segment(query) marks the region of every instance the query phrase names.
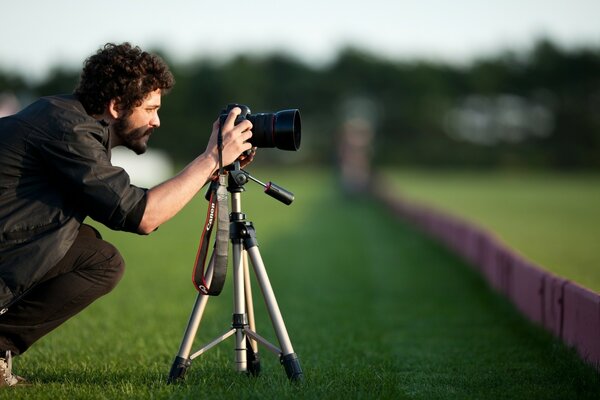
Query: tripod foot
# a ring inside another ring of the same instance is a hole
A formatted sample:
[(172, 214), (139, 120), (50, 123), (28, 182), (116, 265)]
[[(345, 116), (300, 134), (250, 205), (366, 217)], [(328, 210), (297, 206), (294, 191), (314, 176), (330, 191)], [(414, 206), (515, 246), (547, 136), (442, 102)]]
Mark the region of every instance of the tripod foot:
[(281, 363), (284, 367), (287, 375), (290, 380), (295, 382), (299, 382), (303, 380), (303, 373), (297, 355), (294, 353), (292, 353), (281, 357)]
[(192, 364), (190, 359), (185, 359), (181, 357), (177, 356), (175, 359), (173, 364), (171, 368), (169, 378), (167, 383), (170, 384), (183, 380), (188, 367)]
[(259, 353), (254, 351), (251, 345), (249, 340), (247, 338), (247, 370), (248, 374), (255, 377), (260, 375), (261, 368), (260, 361)]
[(247, 370), (250, 376), (255, 376), (255, 377), (260, 375), (261, 368), (259, 354), (255, 353), (250, 350), (249, 349), (247, 356)]

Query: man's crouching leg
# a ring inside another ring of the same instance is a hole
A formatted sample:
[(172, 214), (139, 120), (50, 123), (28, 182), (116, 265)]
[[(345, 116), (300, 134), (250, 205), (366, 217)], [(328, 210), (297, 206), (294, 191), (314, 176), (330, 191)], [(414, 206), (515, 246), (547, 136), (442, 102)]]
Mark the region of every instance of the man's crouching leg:
[(75, 241), (61, 261), (50, 270), (41, 283), (37, 285), (0, 317), (0, 351), (11, 351), (13, 355), (22, 354), (36, 341), (78, 313), (98, 298), (112, 290), (120, 280), (124, 272), (125, 264), (121, 255), (113, 245), (103, 240), (95, 229), (87, 225), (82, 225)]

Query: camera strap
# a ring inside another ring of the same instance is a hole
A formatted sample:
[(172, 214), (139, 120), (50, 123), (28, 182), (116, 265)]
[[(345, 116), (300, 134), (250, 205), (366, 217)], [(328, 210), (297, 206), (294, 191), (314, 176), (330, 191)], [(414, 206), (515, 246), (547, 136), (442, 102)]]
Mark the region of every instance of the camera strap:
[[(227, 184), (227, 175), (224, 169), (222, 153), (223, 147), (223, 137), (220, 125), (217, 136), (217, 143), (219, 167), (218, 176), (212, 180), (207, 196), (209, 203), (205, 225), (201, 237), (192, 276), (193, 283), (197, 290), (205, 295), (209, 295), (216, 296), (220, 294), (225, 282), (227, 270), (228, 245), (229, 235), (229, 220)], [(214, 226), (215, 214), (217, 218), (217, 231), (213, 253), (213, 273), (210, 285), (206, 282), (205, 269), (206, 260), (210, 238)]]
[[(226, 186), (227, 178), (227, 174), (219, 174), (219, 176), (212, 181), (207, 195), (209, 203), (205, 224), (202, 233), (197, 253), (192, 276), (192, 280), (195, 287), (198, 291), (206, 295), (216, 296), (220, 294), (225, 282), (227, 270), (228, 244), (229, 236), (229, 225), (228, 196)], [(216, 221), (217, 229), (213, 253), (213, 274), (210, 284), (207, 283), (205, 273), (205, 265), (209, 247), (210, 237)]]

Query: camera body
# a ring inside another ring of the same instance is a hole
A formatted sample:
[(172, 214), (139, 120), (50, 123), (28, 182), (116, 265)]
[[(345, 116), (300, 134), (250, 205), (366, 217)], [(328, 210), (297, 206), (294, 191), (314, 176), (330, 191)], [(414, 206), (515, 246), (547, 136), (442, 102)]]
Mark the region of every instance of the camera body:
[(222, 126), (231, 110), (236, 107), (240, 107), (241, 111), (235, 121), (236, 125), (242, 121), (248, 119), (252, 124), (252, 137), (249, 141), (254, 147), (263, 148), (276, 148), (291, 151), (296, 151), (300, 149), (301, 135), (301, 121), (300, 114), (298, 109), (292, 109), (284, 110), (273, 113), (260, 113), (252, 114), (250, 109), (247, 105), (233, 103), (228, 105), (226, 109), (222, 110), (219, 118)]

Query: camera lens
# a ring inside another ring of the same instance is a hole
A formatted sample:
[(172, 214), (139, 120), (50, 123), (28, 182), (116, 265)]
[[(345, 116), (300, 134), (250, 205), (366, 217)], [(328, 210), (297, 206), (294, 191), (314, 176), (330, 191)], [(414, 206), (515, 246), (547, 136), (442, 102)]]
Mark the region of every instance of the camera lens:
[(294, 109), (280, 111), (275, 113), (260, 113), (248, 115), (247, 118), (253, 125), (252, 131), (253, 135), (249, 142), (254, 146), (261, 148), (270, 148), (275, 147), (283, 150), (296, 151), (299, 149), (301, 140), (301, 120), (299, 110)]

